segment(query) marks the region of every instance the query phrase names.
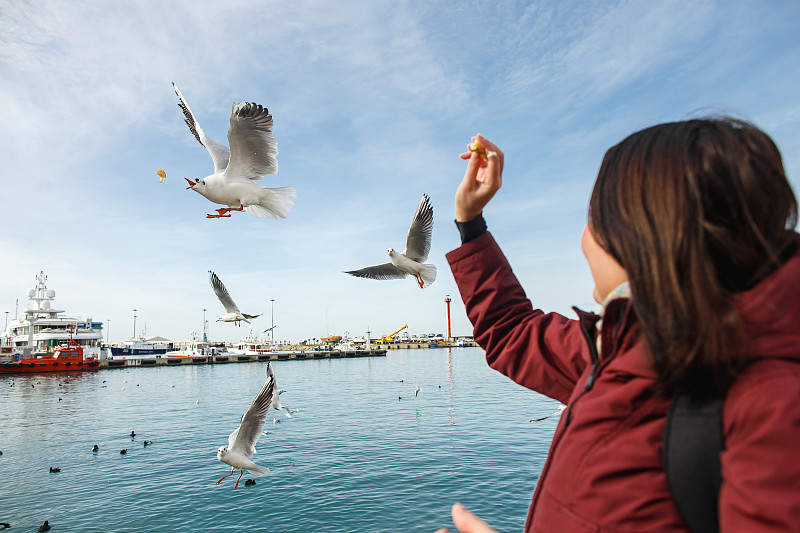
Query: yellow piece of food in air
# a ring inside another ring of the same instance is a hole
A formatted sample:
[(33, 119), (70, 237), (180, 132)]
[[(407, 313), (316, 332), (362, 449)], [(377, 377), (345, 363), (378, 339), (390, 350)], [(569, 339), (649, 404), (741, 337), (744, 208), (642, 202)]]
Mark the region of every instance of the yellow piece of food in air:
[(160, 178), (159, 183), (163, 183), (163, 181), (166, 176), (166, 174), (164, 170), (160, 169), (158, 169), (156, 173), (160, 176)]

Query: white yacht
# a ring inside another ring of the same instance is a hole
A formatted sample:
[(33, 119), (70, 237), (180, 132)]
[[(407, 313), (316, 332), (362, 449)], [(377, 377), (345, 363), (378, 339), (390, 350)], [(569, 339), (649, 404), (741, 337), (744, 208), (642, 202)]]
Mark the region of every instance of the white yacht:
[(163, 355), (171, 349), (171, 344), (165, 339), (160, 338), (150, 339), (144, 338), (144, 330), (136, 337), (125, 340), (110, 347), (112, 355), (119, 356), (138, 357), (148, 355)]
[(248, 356), (269, 354), (275, 351), (274, 347), (267, 340), (263, 340), (253, 336), (251, 332), (248, 336), (241, 339), (235, 348), (230, 349), (229, 352), (233, 355), (248, 355)]
[(77, 317), (64, 315), (65, 311), (52, 308), (56, 291), (46, 289), (47, 277), (42, 270), (36, 277), (36, 285), (26, 293), (31, 306), (23, 310), (21, 318), (17, 316), (7, 324), (6, 329), (0, 335), (0, 354), (6, 358), (17, 356), (25, 358), (40, 355), (52, 354), (59, 346), (68, 344), (71, 338), (81, 346), (85, 357), (107, 358), (110, 354), (110, 350), (103, 347), (103, 323), (94, 321), (91, 317), (84, 319)]

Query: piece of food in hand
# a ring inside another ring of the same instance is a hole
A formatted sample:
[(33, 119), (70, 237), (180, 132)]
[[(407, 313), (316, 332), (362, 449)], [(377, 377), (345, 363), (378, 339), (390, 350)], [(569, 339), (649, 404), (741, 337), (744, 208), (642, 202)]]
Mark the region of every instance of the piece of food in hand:
[(477, 139), (468, 146), (469, 150), (478, 154), (484, 161), (488, 161), (488, 155), (485, 147), (480, 143), (478, 139)]
[(166, 174), (164, 170), (160, 169), (158, 169), (156, 173), (160, 176), (160, 178), (159, 183), (163, 183), (163, 181), (166, 176)]

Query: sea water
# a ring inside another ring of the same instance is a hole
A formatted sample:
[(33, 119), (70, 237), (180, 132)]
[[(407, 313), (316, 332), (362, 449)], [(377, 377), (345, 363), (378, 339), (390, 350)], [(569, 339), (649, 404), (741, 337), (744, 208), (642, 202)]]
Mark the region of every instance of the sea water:
[[(216, 481), (231, 470), (216, 458), (217, 447), (224, 446), (266, 379), (267, 362), (115, 369), (78, 374), (0, 375), (0, 522), (9, 522), (15, 530), (32, 531), (47, 519), (55, 532), (179, 532), (214, 531), (325, 532), (432, 532), (445, 525), (454, 533), (449, 507), (459, 501), (501, 531), (521, 531), (558, 417), (532, 424), (529, 420), (555, 412), (558, 402), (518, 386), (489, 367), (480, 348), (391, 350), (383, 357), (273, 361), (282, 404), (298, 411), (291, 416), (271, 410), (253, 460), (271, 471), (259, 477), (246, 472), (235, 491), (237, 472), (217, 485)], [(256, 485), (245, 486), (245, 479), (255, 479)]]

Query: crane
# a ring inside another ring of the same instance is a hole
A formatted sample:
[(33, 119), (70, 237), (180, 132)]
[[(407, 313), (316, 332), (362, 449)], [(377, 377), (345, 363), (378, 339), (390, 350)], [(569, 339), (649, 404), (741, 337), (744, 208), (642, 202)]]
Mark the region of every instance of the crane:
[(408, 327), (407, 323), (406, 325), (404, 325), (400, 328), (392, 333), (388, 335), (381, 337), (380, 341), (383, 342), (390, 342), (394, 341), (394, 338), (399, 332)]

